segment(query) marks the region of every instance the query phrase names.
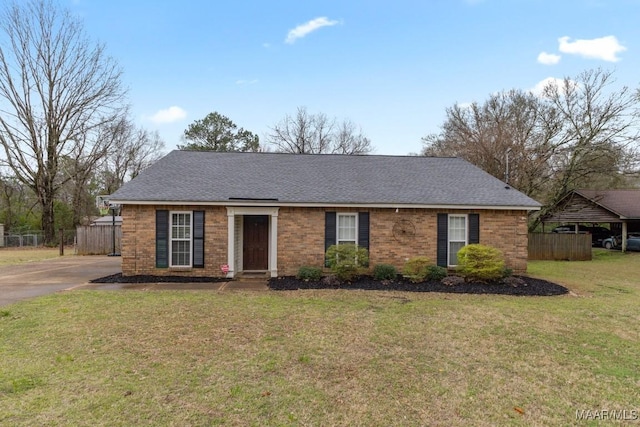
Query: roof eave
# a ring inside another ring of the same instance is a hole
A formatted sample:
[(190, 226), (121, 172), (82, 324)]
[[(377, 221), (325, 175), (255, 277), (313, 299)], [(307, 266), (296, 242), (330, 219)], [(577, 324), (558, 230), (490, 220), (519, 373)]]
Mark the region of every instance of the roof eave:
[(412, 209), (461, 209), (484, 210), (514, 210), (537, 211), (541, 209), (541, 206), (527, 205), (481, 205), (429, 204), (395, 203), (330, 203), (308, 202), (294, 202), (260, 201), (253, 200), (241, 201), (236, 200), (228, 201), (205, 201), (185, 200), (177, 201), (155, 200), (121, 200), (115, 199), (110, 201), (115, 204), (126, 205), (161, 205), (176, 206), (181, 205), (218, 206), (259, 206), (282, 207), (318, 207), (371, 208)]

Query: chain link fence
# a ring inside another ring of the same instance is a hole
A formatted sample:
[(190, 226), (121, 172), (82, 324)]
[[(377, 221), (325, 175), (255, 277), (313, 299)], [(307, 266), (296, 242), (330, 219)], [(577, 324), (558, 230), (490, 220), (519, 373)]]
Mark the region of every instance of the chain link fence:
[[(8, 233), (3, 236), (0, 236), (0, 247), (5, 247), (9, 248), (14, 247), (34, 247), (43, 246), (44, 242), (43, 232), (38, 230), (34, 231), (26, 231), (18, 233)], [(76, 242), (76, 230), (63, 230), (63, 232), (56, 233), (54, 245), (59, 245), (61, 237), (65, 246), (74, 246)]]

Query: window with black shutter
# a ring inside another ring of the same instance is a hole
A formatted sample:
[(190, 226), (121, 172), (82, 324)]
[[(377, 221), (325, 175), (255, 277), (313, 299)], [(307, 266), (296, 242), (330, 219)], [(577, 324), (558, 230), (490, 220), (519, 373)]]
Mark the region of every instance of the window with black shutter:
[(325, 253), (330, 246), (337, 244), (356, 244), (369, 250), (370, 240), (369, 212), (347, 213), (325, 212)]
[(439, 213), (437, 216), (437, 265), (444, 267), (453, 266), (457, 265), (457, 252), (463, 247), (468, 244), (480, 243), (480, 223), (479, 214), (475, 213), (467, 214), (453, 214)]
[(205, 211), (180, 211), (156, 210), (156, 268), (179, 267), (185, 267), (204, 268), (204, 227)]

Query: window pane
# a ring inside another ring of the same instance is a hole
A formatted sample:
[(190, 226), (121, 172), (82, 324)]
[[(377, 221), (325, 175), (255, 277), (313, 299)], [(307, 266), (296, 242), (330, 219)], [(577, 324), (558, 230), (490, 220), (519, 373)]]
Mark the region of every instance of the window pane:
[(172, 266), (186, 266), (190, 265), (190, 241), (172, 241)]
[(343, 241), (347, 240), (355, 243), (356, 237), (356, 219), (355, 215), (338, 215), (338, 241)]
[(457, 258), (457, 254), (460, 249), (465, 246), (465, 242), (450, 242), (449, 247), (449, 265), (457, 265), (458, 263)]
[(190, 256), (191, 252), (191, 213), (173, 213), (171, 216), (171, 266), (190, 266), (191, 264)]
[(466, 243), (467, 232), (466, 227), (466, 216), (449, 216), (448, 238), (449, 242), (448, 261), (448, 265), (454, 266), (458, 264), (457, 255), (458, 252)]
[(190, 233), (191, 229), (190, 220), (190, 214), (172, 214), (172, 230), (171, 237), (174, 239), (190, 239)]
[(465, 228), (466, 218), (464, 217), (449, 216), (449, 241), (466, 241), (466, 226)]

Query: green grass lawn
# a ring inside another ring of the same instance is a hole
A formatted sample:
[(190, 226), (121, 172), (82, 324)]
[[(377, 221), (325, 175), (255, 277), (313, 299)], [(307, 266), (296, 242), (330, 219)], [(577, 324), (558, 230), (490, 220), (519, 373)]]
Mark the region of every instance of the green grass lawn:
[(0, 266), (20, 264), (28, 262), (39, 261), (59, 257), (59, 248), (45, 248), (39, 247), (37, 248), (0, 248)]
[(576, 421), (576, 411), (625, 410), (627, 418), (640, 410), (640, 255), (597, 250), (592, 262), (531, 262), (529, 274), (567, 285), (573, 294), (557, 297), (526, 297), (350, 291), (242, 292), (154, 291), (76, 291), (48, 296), (3, 307), (0, 314), (0, 425), (103, 425), (114, 426), (151, 425), (433, 425), (449, 426), (488, 425), (598, 425), (599, 421)]

